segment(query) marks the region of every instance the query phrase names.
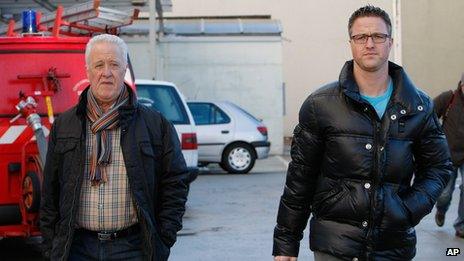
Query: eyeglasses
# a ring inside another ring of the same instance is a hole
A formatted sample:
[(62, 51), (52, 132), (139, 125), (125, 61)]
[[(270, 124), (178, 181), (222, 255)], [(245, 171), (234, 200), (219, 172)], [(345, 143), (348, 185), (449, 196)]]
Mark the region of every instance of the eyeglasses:
[(374, 33), (370, 35), (366, 34), (360, 34), (351, 36), (351, 40), (352, 40), (357, 44), (363, 44), (367, 43), (369, 37), (371, 37), (374, 43), (383, 43), (387, 40), (386, 39), (390, 37), (388, 34), (376, 33)]

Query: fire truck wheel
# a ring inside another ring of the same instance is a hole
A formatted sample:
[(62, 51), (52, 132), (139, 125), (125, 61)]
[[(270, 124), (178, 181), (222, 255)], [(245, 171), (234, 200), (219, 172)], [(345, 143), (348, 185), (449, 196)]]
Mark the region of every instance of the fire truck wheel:
[(23, 185), (22, 194), (23, 202), (25, 207), (28, 212), (36, 212), (39, 210), (40, 202), (40, 181), (36, 172), (32, 171), (29, 171), (23, 181)]

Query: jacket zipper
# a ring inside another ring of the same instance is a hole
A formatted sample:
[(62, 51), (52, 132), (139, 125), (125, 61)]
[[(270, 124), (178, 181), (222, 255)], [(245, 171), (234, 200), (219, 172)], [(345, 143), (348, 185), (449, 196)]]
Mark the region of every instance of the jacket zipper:
[(150, 246), (148, 250), (148, 260), (153, 260), (153, 250), (151, 237), (148, 233), (147, 235), (148, 227), (146, 223), (146, 220), (141, 212), (140, 208), (135, 199), (134, 201), (136, 205), (137, 216), (140, 224), (142, 226), (143, 224), (143, 228), (141, 233), (142, 235), (148, 243), (149, 247)]
[[(372, 249), (372, 244), (373, 240), (371, 240), (375, 219), (376, 207), (375, 202), (377, 194), (377, 189), (380, 183), (382, 175), (380, 168), (380, 146), (385, 146), (386, 139), (388, 139), (389, 123), (389, 118), (382, 118), (380, 122), (375, 118), (373, 119), (374, 135), (373, 143), (374, 153), (374, 170), (373, 183), (370, 190), (368, 191), (371, 211), (370, 212), (368, 228), (367, 237), (368, 242), (366, 246), (366, 259), (369, 260), (369, 256)], [(383, 117), (390, 117), (386, 114), (392, 106), (390, 101), (385, 111)]]
[(371, 240), (373, 229), (375, 211), (375, 200), (378, 183), (379, 170), (378, 169), (379, 163), (378, 165), (379, 157), (378, 152), (379, 138), (381, 127), (378, 122), (376, 118), (370, 117), (373, 122), (374, 132), (373, 142), (374, 156), (374, 162), (372, 184), (371, 189), (368, 190), (369, 199), (370, 207), (369, 221), (367, 231), (366, 240), (367, 238), (366, 251), (365, 255), (367, 260), (369, 260), (369, 254), (372, 250), (371, 244), (372, 240)]
[(71, 215), (70, 220), (68, 224), (68, 228), (70, 232), (69, 237), (67, 238), (63, 253), (63, 260), (65, 260), (68, 258), (64, 258), (69, 255), (68, 250), (69, 244), (74, 235), (74, 229), (72, 226), (72, 224), (75, 219), (74, 209), (75, 207), (76, 197), (80, 198), (81, 184), (82, 180), (82, 176), (84, 172), (84, 164), (82, 164), (82, 159), (85, 159), (85, 150), (82, 150), (83, 146), (82, 147), (82, 142), (86, 143), (85, 138), (83, 142), (82, 140), (80, 146), (81, 152), (83, 157), (80, 157), (79, 161), (80, 165), (79, 172), (77, 179), (76, 185), (74, 188), (74, 193), (71, 210)]
[[(153, 250), (153, 246), (151, 238), (151, 235), (147, 235), (146, 231), (148, 231), (148, 226), (146, 222), (150, 219), (145, 218), (144, 217), (144, 215), (140, 212), (142, 212), (138, 202), (133, 192), (131, 190), (131, 193), (135, 203), (138, 220), (141, 226), (142, 224), (145, 226), (142, 230), (142, 234), (148, 242), (149, 247), (148, 252), (149, 257), (148, 258), (149, 260), (153, 260), (153, 254), (154, 256)], [(121, 137), (120, 142), (122, 148), (123, 140), (123, 136), (125, 136), (127, 132), (127, 128), (122, 128), (121, 131)], [(129, 176), (126, 169), (126, 171), (130, 187), (133, 188), (132, 183), (133, 185), (132, 179), (130, 175)], [(146, 189), (146, 182), (144, 179), (145, 183), (144, 181), (145, 188), (144, 189), (145, 193), (147, 193)], [(143, 217), (144, 219), (143, 222), (142, 219)]]

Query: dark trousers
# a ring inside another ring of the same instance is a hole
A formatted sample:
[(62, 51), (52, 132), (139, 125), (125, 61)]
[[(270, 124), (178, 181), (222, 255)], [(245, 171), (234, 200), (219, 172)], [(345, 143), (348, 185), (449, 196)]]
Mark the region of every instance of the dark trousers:
[(69, 261), (98, 260), (129, 260), (133, 261), (140, 260), (146, 260), (146, 257), (143, 252), (142, 247), (142, 236), (140, 232), (113, 239), (114, 240), (100, 241), (95, 235), (79, 230), (77, 230), (74, 235), (73, 242), (70, 250)]
[(461, 178), (460, 193), (458, 207), (458, 216), (454, 224), (455, 230), (464, 233), (464, 164), (455, 169), (455, 170), (447, 185), (440, 196), (437, 200), (436, 205), (437, 211), (442, 213), (446, 213), (450, 205), (452, 199), (452, 195), (454, 191), (457, 177), (460, 172)]

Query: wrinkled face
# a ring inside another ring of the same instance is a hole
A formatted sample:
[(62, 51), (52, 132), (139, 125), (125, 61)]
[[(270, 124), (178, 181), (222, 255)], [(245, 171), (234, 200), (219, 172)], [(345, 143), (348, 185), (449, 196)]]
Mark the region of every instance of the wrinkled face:
[[(352, 39), (350, 42), (351, 49), (355, 65), (365, 71), (374, 72), (378, 70), (384, 66), (388, 66), (388, 58), (393, 42), (393, 40), (389, 36), (384, 43), (375, 43), (372, 37), (368, 37), (366, 43), (355, 43)], [(382, 18), (378, 17), (360, 17), (355, 20), (351, 29), (351, 37), (364, 34), (367, 35), (377, 35), (384, 34), (388, 35), (388, 29), (386, 24)]]
[(124, 84), (124, 77), (127, 65), (123, 56), (123, 52), (119, 49), (116, 44), (104, 42), (96, 42), (89, 54), (89, 63), (87, 66), (87, 74), (90, 84), (90, 89), (98, 102), (103, 103), (113, 103), (117, 98)]

